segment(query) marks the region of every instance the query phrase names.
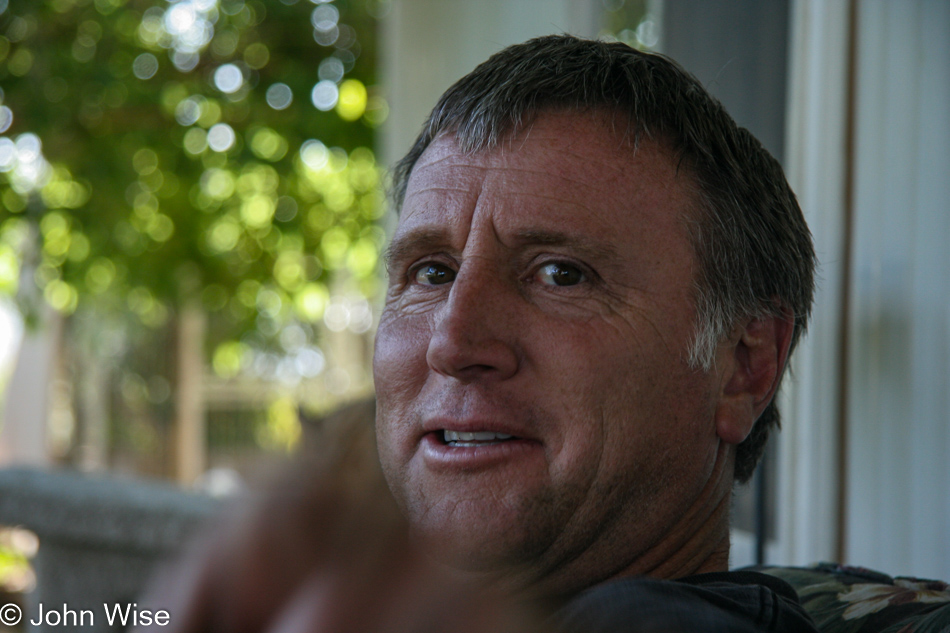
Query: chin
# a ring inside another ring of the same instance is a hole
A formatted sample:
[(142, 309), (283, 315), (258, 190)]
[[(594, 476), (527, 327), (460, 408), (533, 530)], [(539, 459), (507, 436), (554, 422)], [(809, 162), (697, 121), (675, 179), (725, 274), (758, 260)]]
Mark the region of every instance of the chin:
[(480, 545), (469, 542), (461, 543), (453, 539), (438, 539), (434, 537), (429, 539), (427, 543), (438, 543), (430, 549), (439, 561), (457, 570), (476, 573), (500, 573), (524, 563), (523, 556), (518, 556), (514, 553), (518, 548), (507, 544), (503, 545), (496, 543)]
[[(505, 522), (497, 521), (485, 522), (472, 517), (462, 517), (457, 521), (446, 523), (428, 523), (424, 521), (413, 521), (411, 516), (410, 521), (415, 527), (416, 533), (426, 548), (437, 561), (460, 571), (489, 574), (503, 574), (529, 566), (543, 555), (549, 544), (549, 540), (543, 532), (526, 533), (524, 527), (533, 523), (524, 519)], [(487, 513), (481, 513), (482, 520)]]

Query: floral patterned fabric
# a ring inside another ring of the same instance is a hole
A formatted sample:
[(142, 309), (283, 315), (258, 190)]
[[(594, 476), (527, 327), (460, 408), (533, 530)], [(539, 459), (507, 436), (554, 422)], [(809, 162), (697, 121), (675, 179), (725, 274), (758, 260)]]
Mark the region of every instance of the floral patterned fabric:
[(882, 573), (862, 568), (848, 567), (830, 563), (821, 563), (809, 568), (783, 567), (763, 567), (756, 570), (781, 578), (793, 586), (798, 593), (802, 604), (812, 617), (822, 633), (950, 633), (950, 586), (945, 582), (902, 577), (893, 578)]

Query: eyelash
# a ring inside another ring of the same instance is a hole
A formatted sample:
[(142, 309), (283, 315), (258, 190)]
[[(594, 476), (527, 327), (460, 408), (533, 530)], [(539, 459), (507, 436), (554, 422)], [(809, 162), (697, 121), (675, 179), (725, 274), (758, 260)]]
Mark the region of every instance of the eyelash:
[[(541, 284), (551, 288), (569, 288), (598, 280), (598, 276), (586, 266), (567, 259), (544, 259), (532, 268), (530, 273), (523, 278), (524, 283), (532, 283), (547, 266), (557, 266), (563, 268), (567, 267), (575, 269), (582, 277), (575, 283), (566, 285), (548, 284)], [(454, 277), (444, 284), (428, 284), (417, 282), (417, 276), (428, 267), (441, 267), (451, 270), (453, 274), (457, 274), (457, 268), (452, 264), (434, 259), (427, 259), (410, 267), (407, 272), (407, 280), (409, 285), (426, 286), (433, 287), (450, 283), (454, 281)]]
[(557, 287), (562, 288), (576, 286), (590, 280), (590, 276), (584, 267), (570, 261), (562, 260), (548, 260), (539, 264), (534, 270), (531, 279), (535, 279), (544, 272), (546, 267), (553, 266), (563, 269), (572, 269), (580, 275), (580, 279), (574, 283), (566, 284), (543, 284), (550, 287)]
[(417, 278), (420, 273), (427, 268), (432, 268), (437, 267), (449, 270), (452, 272), (452, 279), (448, 280), (446, 283), (453, 281), (457, 272), (453, 267), (442, 262), (429, 260), (412, 267), (408, 272), (408, 279), (411, 284), (426, 286), (446, 285), (444, 284), (428, 284), (418, 283)]

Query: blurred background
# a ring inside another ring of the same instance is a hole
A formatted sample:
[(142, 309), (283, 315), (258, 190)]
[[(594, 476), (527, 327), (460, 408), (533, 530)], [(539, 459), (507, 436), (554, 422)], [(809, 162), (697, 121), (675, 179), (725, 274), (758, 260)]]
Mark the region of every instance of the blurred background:
[(733, 563), (799, 564), (835, 559), (903, 574), (950, 578), (950, 430), (950, 115), (950, 2), (933, 0), (467, 0), (0, 0), (0, 464), (12, 473), (0, 488), (0, 585), (21, 592), (37, 581), (29, 560), (44, 548), (42, 509), (22, 504), (4, 514), (3, 492), (83, 497), (60, 480), (34, 479), (37, 473), (106, 473), (112, 480), (161, 480), (211, 495), (240, 490), (262, 461), (290, 453), (330, 410), (372, 395), (370, 351), (384, 283), (380, 257), (394, 220), (385, 203), (386, 168), (407, 150), (429, 109), (447, 86), (503, 46), (542, 34), (564, 32), (615, 39), (670, 55), (690, 70), (782, 161), (811, 226), (822, 264), (812, 330), (798, 351), (781, 398), (785, 430), (771, 446), (756, 485), (737, 494)]

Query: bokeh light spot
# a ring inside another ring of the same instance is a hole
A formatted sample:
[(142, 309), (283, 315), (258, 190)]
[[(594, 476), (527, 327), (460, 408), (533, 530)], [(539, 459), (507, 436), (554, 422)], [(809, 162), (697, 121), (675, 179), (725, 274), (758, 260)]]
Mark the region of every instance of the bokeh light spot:
[(214, 225), (207, 236), (209, 246), (216, 252), (223, 253), (232, 250), (237, 244), (241, 234), (241, 228), (233, 219), (226, 217)]
[(256, 195), (245, 201), (241, 207), (241, 218), (249, 227), (256, 228), (261, 228), (266, 226), (270, 223), (276, 209), (276, 201), (265, 195)]
[(202, 190), (208, 195), (218, 200), (225, 200), (231, 196), (235, 190), (235, 180), (233, 174), (226, 169), (208, 169), (202, 176), (201, 181)]
[(175, 50), (172, 54), (171, 57), (173, 63), (177, 69), (183, 72), (189, 72), (195, 69), (200, 61), (200, 56), (197, 52)]
[(339, 11), (333, 4), (321, 4), (314, 9), (311, 15), (311, 21), (314, 28), (319, 31), (325, 32), (337, 26), (339, 19)]
[(228, 94), (232, 94), (238, 91), (242, 86), (244, 82), (243, 72), (234, 64), (226, 64), (219, 67), (214, 74), (214, 84), (220, 91)]
[(257, 70), (266, 66), (270, 58), (270, 52), (265, 44), (258, 42), (246, 47), (244, 54), (244, 59), (249, 67)]
[(220, 152), (224, 152), (230, 149), (234, 145), (236, 138), (234, 130), (228, 124), (220, 123), (215, 125), (208, 131), (207, 138), (208, 145), (213, 151)]
[(23, 77), (29, 73), (33, 66), (34, 60), (34, 56), (32, 52), (25, 48), (19, 48), (9, 59), (7, 63), (7, 70), (16, 77)]
[(339, 227), (333, 227), (326, 231), (321, 239), (321, 248), (327, 268), (339, 268), (342, 264), (350, 245), (349, 237), (343, 229)]
[(193, 155), (201, 154), (208, 147), (207, 138), (207, 133), (202, 128), (191, 128), (186, 133), (183, 140), (184, 149), (189, 153)]
[(164, 20), (165, 26), (169, 33), (176, 34), (174, 35), (185, 33), (194, 27), (197, 20), (197, 15), (194, 7), (188, 2), (181, 2), (174, 5), (166, 12)]
[(318, 283), (312, 282), (304, 285), (301, 289), (295, 296), (294, 305), (298, 315), (307, 322), (316, 322), (323, 318), (324, 313), (329, 302), (329, 293), (325, 285)]
[(298, 206), (297, 202), (294, 198), (287, 196), (281, 196), (278, 200), (275, 212), (275, 218), (280, 221), (284, 222), (288, 222), (297, 216)]
[(42, 142), (36, 134), (30, 133), (26, 133), (17, 137), (16, 144), (17, 157), (20, 163), (30, 163), (40, 160), (42, 153)]
[(96, 294), (100, 294), (107, 291), (114, 281), (116, 276), (116, 267), (112, 261), (104, 257), (98, 257), (92, 262), (87, 270), (85, 277), (86, 285), (89, 290)]
[(288, 143), (283, 137), (271, 128), (260, 128), (253, 132), (250, 145), (253, 153), (259, 158), (273, 162), (277, 161), (284, 157), (288, 150)]
[(78, 305), (78, 294), (75, 288), (69, 284), (59, 279), (56, 279), (49, 282), (44, 289), (44, 297), (51, 306), (58, 311), (67, 314), (73, 313)]
[(339, 39), (340, 29), (335, 25), (328, 30), (314, 29), (314, 40), (319, 44), (323, 46), (331, 46)]
[(366, 110), (364, 114), (364, 120), (374, 127), (378, 126), (385, 122), (389, 114), (389, 106), (387, 101), (381, 96), (372, 96), (368, 98)]
[(312, 91), (311, 98), (313, 103), (316, 108), (322, 111), (328, 111), (334, 108), (337, 103), (339, 96), (339, 90), (337, 86), (333, 81), (325, 80), (320, 80), (314, 87)]
[(308, 168), (314, 171), (318, 171), (324, 168), (329, 162), (330, 153), (327, 147), (319, 140), (311, 139), (304, 142), (301, 147), (300, 152), (301, 159)]
[(0, 139), (0, 172), (7, 172), (13, 169), (16, 163), (17, 155), (16, 144), (10, 139), (5, 137)]
[(370, 238), (360, 238), (350, 249), (347, 256), (347, 268), (351, 271), (358, 277), (368, 277), (374, 273), (378, 260), (378, 252), (375, 244)]
[(145, 80), (152, 78), (157, 72), (159, 67), (159, 63), (156, 57), (150, 53), (143, 53), (136, 57), (133, 63), (133, 73), (138, 79)]
[(142, 176), (150, 174), (156, 170), (158, 165), (158, 156), (151, 148), (142, 148), (134, 154), (132, 162), (133, 168)]
[(367, 90), (360, 80), (350, 79), (342, 83), (339, 89), (339, 97), (336, 110), (340, 117), (347, 121), (354, 121), (360, 118), (366, 110), (367, 102)]
[(220, 121), (222, 115), (222, 111), (221, 107), (215, 99), (204, 99), (201, 103), (200, 115), (198, 119), (197, 123), (203, 127), (208, 128)]
[(146, 230), (149, 236), (156, 242), (164, 242), (171, 238), (174, 232), (174, 224), (170, 217), (159, 213), (150, 218)]
[(0, 106), (0, 133), (6, 132), (11, 126), (13, 122), (13, 111), (9, 107), (5, 106)]
[(0, 293), (13, 294), (17, 291), (20, 270), (19, 259), (12, 248), (0, 242)]
[(341, 81), (344, 75), (345, 71), (343, 62), (337, 57), (331, 56), (321, 61), (318, 70), (318, 75), (321, 80), (327, 80), (335, 82)]
[(269, 106), (276, 110), (283, 110), (291, 105), (293, 98), (293, 94), (290, 87), (283, 83), (275, 83), (268, 88), (266, 92), (266, 100)]
[(245, 356), (247, 355), (248, 349), (244, 344), (236, 341), (230, 341), (221, 344), (216, 348), (213, 355), (212, 364), (214, 370), (217, 375), (223, 378), (231, 378), (237, 375), (241, 370)]

